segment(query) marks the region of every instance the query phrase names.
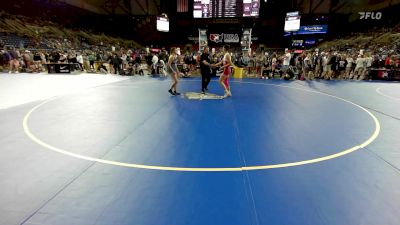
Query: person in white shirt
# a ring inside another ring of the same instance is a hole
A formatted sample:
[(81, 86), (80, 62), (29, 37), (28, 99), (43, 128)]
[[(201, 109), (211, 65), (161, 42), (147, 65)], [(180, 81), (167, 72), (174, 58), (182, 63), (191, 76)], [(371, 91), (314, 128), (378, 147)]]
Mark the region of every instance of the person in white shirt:
[(364, 64), (365, 60), (363, 55), (358, 55), (358, 56), (355, 62), (356, 66), (354, 72), (354, 79), (358, 79), (362, 74), (364, 70)]
[(286, 74), (286, 73), (289, 68), (291, 57), (290, 50), (286, 49), (285, 48), (285, 53), (283, 57), (283, 61), (282, 68), (283, 73)]
[(373, 60), (371, 56), (371, 54), (367, 54), (367, 57), (365, 57), (363, 67), (363, 71), (360, 77), (359, 76), (359, 80), (364, 80), (372, 64), (372, 60)]
[(277, 67), (278, 62), (277, 61), (277, 57), (275, 53), (274, 53), (272, 57), (271, 66), (271, 78), (273, 78), (275, 73), (275, 71)]
[(305, 58), (304, 57), (303, 64), (303, 75), (305, 80), (311, 80), (312, 78), (311, 68), (312, 66), (311, 54), (309, 52)]
[(322, 57), (322, 65), (323, 71), (321, 75), (321, 78), (325, 78), (328, 74), (330, 70), (330, 65), (328, 65), (329, 56), (325, 53), (323, 52), (321, 53)]
[(84, 60), (83, 62), (83, 57), (81, 53), (80, 52), (78, 53), (76, 58), (79, 65), (82, 71), (85, 70), (83, 68), (83, 64)]
[(158, 56), (155, 54), (154, 54), (152, 58), (152, 62), (151, 69), (152, 67), (152, 72), (157, 73), (154, 71), (157, 71), (157, 64), (159, 60)]
[(344, 79), (349, 79), (350, 77), (351, 72), (354, 61), (351, 55), (349, 53), (346, 58), (347, 63), (345, 72)]
[[(128, 63), (127, 60), (127, 54), (124, 52), (123, 51), (121, 56), (122, 64), (122, 69), (125, 69), (126, 68)], [(158, 60), (157, 61), (158, 63)]]

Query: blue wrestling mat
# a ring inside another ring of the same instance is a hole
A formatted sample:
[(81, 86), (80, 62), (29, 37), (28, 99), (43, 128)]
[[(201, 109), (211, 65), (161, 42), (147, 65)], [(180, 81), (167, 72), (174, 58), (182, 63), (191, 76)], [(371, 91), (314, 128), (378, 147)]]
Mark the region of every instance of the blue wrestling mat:
[(181, 96), (171, 96), (168, 92), (171, 81), (167, 79), (132, 79), (83, 90), (79, 92), (19, 106), (0, 111), (2, 128), (0, 138), (2, 158), (0, 162), (1, 167), (0, 224), (83, 225), (93, 224), (100, 225), (159, 225), (163, 224), (184, 225), (222, 224), (227, 225), (305, 225), (330, 224), (397, 225), (400, 220), (400, 157), (398, 153), (400, 125), (400, 96), (395, 83), (293, 81), (267, 80), (230, 80), (233, 97), (221, 98), (224, 92), (216, 81), (210, 82), (209, 94), (200, 94), (201, 81), (197, 79), (182, 80), (178, 87)]

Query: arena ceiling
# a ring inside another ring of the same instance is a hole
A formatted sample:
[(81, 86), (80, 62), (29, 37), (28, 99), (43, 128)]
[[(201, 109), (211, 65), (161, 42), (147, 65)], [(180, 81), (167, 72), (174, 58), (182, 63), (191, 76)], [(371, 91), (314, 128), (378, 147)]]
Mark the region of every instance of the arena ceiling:
[(331, 13), (342, 14), (351, 14), (357, 12), (373, 11), (377, 11), (400, 3), (400, 0), (297, 0), (298, 7), (303, 14), (327, 14)]
[[(283, 0), (279, 0), (300, 10), (304, 14), (327, 14), (329, 13), (346, 14), (362, 11), (375, 11), (395, 5), (400, 3), (400, 0)], [(63, 1), (68, 4), (94, 12), (100, 14), (111, 14), (145, 16), (148, 15), (160, 15), (160, 0), (57, 0), (59, 1)], [(271, 0), (271, 2), (278, 2), (278, 0)], [(177, 0), (168, 0), (172, 2)]]
[(156, 15), (160, 15), (160, 0), (63, 0), (65, 3), (84, 9), (88, 10), (95, 13), (102, 14), (113, 14), (132, 15), (137, 16)]

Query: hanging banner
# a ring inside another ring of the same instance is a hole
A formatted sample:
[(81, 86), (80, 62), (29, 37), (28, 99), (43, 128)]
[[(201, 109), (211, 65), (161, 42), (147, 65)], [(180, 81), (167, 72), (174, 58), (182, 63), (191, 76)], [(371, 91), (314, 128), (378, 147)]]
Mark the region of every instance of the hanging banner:
[(299, 32), (298, 30), (298, 34), (326, 34), (328, 29), (328, 25), (310, 25), (306, 26), (301, 26)]
[(211, 42), (218, 43), (239, 43), (240, 41), (239, 34), (227, 34), (221, 33), (223, 34), (211, 34), (209, 35), (209, 39)]
[(203, 51), (201, 50), (205, 49), (203, 48), (208, 45), (207, 30), (205, 29), (199, 29), (199, 35), (198, 39), (199, 43), (199, 50)]
[(308, 25), (306, 26), (300, 26), (300, 27), (299, 31), (295, 32), (286, 32), (285, 31), (284, 36), (297, 35), (317, 34), (326, 34), (328, 31), (328, 25)]

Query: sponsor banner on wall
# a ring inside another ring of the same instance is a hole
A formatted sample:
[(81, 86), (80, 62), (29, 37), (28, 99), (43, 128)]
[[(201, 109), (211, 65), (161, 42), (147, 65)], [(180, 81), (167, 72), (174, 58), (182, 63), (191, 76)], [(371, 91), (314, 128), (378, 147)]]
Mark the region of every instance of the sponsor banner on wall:
[(235, 33), (236, 34), (228, 34), (224, 33), (218, 34), (212, 33), (209, 35), (209, 39), (211, 42), (218, 43), (239, 43), (240, 41), (239, 34)]
[(298, 34), (325, 34), (327, 33), (328, 25), (309, 25), (305, 26), (301, 26), (299, 32), (298, 30)]
[(302, 34), (300, 35), (309, 34), (326, 34), (328, 29), (328, 25), (309, 25), (305, 26), (300, 26), (300, 27), (299, 31), (291, 33), (290, 32), (286, 32), (285, 31), (284, 36), (297, 35)]

